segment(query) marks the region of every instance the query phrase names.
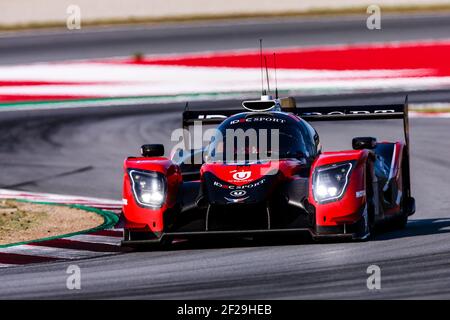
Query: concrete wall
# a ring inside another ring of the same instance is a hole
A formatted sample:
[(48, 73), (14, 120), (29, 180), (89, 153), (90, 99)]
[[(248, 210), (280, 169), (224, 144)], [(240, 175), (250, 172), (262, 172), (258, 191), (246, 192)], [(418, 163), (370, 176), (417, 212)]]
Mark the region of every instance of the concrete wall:
[(148, 18), (150, 19), (198, 16), (231, 15), (236, 14), (261, 14), (279, 12), (301, 12), (318, 9), (337, 9), (367, 6), (373, 4), (381, 6), (408, 6), (434, 4), (449, 5), (450, 0), (0, 0), (0, 25), (6, 26), (11, 25), (37, 23), (60, 22), (64, 25), (68, 15), (66, 11), (69, 5), (78, 5), (81, 9), (81, 15), (82, 21), (92, 21), (103, 19)]

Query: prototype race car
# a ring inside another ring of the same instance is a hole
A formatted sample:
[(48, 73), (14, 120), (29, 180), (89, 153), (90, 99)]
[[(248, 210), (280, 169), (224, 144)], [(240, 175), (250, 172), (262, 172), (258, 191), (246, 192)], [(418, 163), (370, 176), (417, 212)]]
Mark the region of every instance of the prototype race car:
[[(317, 240), (328, 238), (368, 239), (375, 225), (381, 222), (387, 222), (398, 228), (404, 227), (409, 216), (415, 212), (415, 199), (411, 196), (409, 154), (408, 107), (407, 98), (404, 104), (305, 108), (297, 108), (293, 98), (276, 99), (266, 96), (256, 101), (243, 101), (243, 110), (190, 111), (186, 109), (183, 114), (183, 128), (187, 129), (194, 124), (219, 125), (212, 136), (208, 145), (200, 150), (178, 150), (172, 159), (164, 158), (164, 145), (143, 145), (141, 151), (143, 157), (130, 157), (125, 160), (123, 190), (124, 245), (171, 243), (172, 239), (217, 236), (263, 237), (267, 235), (293, 235), (305, 232)], [(353, 150), (323, 152), (318, 134), (308, 121), (365, 120), (370, 119), (403, 119), (405, 142), (379, 142), (373, 137), (355, 137), (352, 141)], [(244, 135), (243, 143), (237, 143), (239, 136), (236, 132)]]

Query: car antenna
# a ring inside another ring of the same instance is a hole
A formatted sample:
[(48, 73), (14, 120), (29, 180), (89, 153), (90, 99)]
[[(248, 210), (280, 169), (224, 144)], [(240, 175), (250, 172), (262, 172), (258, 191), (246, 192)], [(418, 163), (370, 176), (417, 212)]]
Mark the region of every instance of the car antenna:
[(269, 75), (268, 71), (267, 62), (266, 56), (264, 56), (265, 67), (266, 73), (267, 86), (268, 90), (268, 94), (270, 95), (270, 86)]
[(259, 39), (260, 45), (260, 58), (261, 76), (261, 95), (264, 96), (267, 94), (264, 88), (264, 83), (263, 66), (263, 58), (262, 47), (262, 43), (263, 39)]
[(277, 72), (276, 59), (276, 55), (277, 54), (273, 53), (274, 64), (275, 80), (275, 99), (278, 99), (279, 97), (278, 91), (277, 76)]

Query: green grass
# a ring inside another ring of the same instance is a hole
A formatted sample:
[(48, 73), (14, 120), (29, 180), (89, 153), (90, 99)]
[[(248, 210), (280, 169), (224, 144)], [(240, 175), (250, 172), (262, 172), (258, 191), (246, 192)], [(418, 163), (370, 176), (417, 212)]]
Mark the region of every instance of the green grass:
[(34, 212), (32, 213), (19, 210), (17, 206), (13, 203), (15, 202), (10, 200), (0, 201), (0, 240), (14, 233), (19, 233), (19, 232), (28, 230), (32, 227), (39, 225), (47, 217), (47, 213), (43, 212)]

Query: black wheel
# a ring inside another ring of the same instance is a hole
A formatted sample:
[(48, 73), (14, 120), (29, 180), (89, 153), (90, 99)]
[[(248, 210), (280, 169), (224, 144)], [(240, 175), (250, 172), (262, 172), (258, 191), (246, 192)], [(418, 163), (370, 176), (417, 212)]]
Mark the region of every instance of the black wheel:
[(129, 230), (128, 229), (124, 229), (123, 234), (123, 241), (125, 241), (129, 240), (130, 234)]
[(366, 241), (371, 240), (373, 236), (374, 224), (372, 216), (370, 207), (371, 207), (370, 201), (367, 201), (367, 202), (362, 215), (362, 221), (360, 231), (357, 236), (357, 240), (362, 241)]
[(373, 236), (375, 224), (375, 208), (376, 208), (373, 189), (371, 169), (369, 166), (366, 175), (366, 205), (363, 212), (363, 223), (361, 233), (361, 240), (365, 241), (370, 240)]
[(407, 224), (408, 219), (408, 215), (402, 210), (402, 213), (397, 217), (393, 218), (393, 220), (391, 223), (392, 227), (397, 230), (400, 230), (405, 228)]
[(394, 229), (399, 230), (403, 229), (406, 227), (410, 210), (411, 210), (408, 196), (410, 191), (406, 188), (409, 183), (407, 183), (405, 178), (408, 173), (408, 171), (406, 167), (407, 165), (405, 160), (403, 160), (402, 173), (402, 198), (400, 204), (400, 213), (398, 216), (394, 217), (392, 222), (391, 225)]

